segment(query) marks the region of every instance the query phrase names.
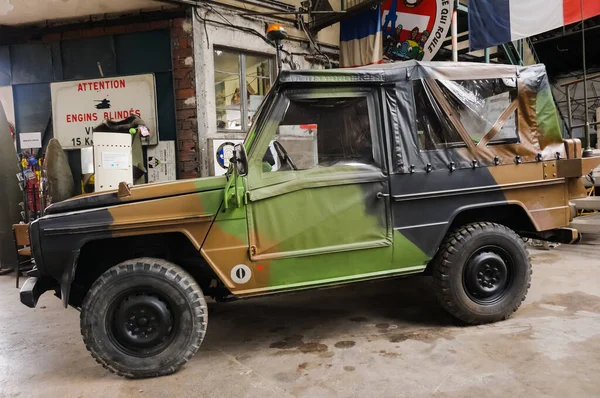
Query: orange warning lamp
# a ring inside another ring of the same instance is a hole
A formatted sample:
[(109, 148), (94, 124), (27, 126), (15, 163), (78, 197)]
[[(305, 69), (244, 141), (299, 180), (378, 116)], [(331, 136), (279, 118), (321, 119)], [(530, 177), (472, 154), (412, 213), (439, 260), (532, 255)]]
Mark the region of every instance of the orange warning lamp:
[(284, 27), (280, 24), (271, 24), (267, 29), (267, 38), (275, 43), (276, 50), (277, 56), (277, 64), (279, 73), (282, 69), (282, 61), (281, 52), (282, 48), (281, 41), (288, 38), (288, 34)]
[(283, 25), (279, 24), (271, 24), (267, 29), (267, 37), (271, 40), (279, 44), (280, 41), (288, 38), (288, 34)]

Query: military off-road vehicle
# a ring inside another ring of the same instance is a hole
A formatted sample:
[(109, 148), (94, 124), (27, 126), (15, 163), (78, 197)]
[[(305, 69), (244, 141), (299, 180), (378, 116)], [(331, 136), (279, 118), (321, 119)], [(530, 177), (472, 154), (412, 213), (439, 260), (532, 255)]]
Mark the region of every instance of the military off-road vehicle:
[(130, 187), (122, 183), (117, 191), (82, 196), (51, 205), (46, 216), (30, 224), (30, 235), (37, 268), (21, 290), (21, 302), (34, 308), (41, 293), (54, 290), (64, 304), (80, 309), (82, 338), (95, 359), (110, 371), (129, 377), (162, 376), (176, 371), (198, 350), (207, 329), (208, 313), (205, 298), (244, 298), (431, 272), (440, 305), (465, 323), (478, 324), (504, 320), (520, 307), (530, 285), (532, 269), (523, 237), (568, 243), (578, 240), (577, 231), (566, 228), (576, 213), (569, 200), (587, 195), (580, 178), (600, 163), (600, 158), (583, 158), (579, 140), (564, 140), (544, 67), (413, 62), (353, 69), (282, 72), (261, 107), (243, 144), (236, 146), (227, 176)]

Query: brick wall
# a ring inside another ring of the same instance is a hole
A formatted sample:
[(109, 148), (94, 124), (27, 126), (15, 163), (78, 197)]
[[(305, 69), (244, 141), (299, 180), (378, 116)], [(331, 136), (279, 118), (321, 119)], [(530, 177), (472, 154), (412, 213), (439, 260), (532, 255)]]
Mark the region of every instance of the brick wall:
[(143, 23), (132, 23), (111, 26), (69, 30), (59, 33), (49, 33), (42, 37), (42, 42), (50, 42), (62, 40), (131, 33), (161, 29), (170, 29), (171, 34), (173, 75), (174, 83), (177, 132), (178, 179), (194, 178), (200, 175), (199, 168), (196, 101), (195, 78), (194, 66), (192, 25), (190, 18), (176, 18), (168, 20), (161, 20)]
[(171, 31), (173, 62), (173, 71), (176, 105), (178, 165), (178, 178), (182, 179), (199, 177), (199, 168), (196, 99), (192, 25), (190, 20), (182, 18), (172, 20)]

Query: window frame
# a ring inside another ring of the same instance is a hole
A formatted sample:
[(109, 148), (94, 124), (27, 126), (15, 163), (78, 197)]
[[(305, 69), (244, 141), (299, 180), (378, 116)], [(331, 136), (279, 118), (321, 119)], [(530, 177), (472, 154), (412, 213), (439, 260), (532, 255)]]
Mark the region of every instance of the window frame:
[[(247, 90), (243, 90), (242, 87), (247, 87), (247, 82), (246, 57), (251, 56), (264, 57), (268, 60), (269, 64), (268, 68), (269, 76), (263, 78), (269, 80), (271, 90), (274, 83), (275, 69), (274, 55), (256, 52), (244, 51), (239, 49), (220, 46), (213, 47), (213, 85), (216, 86), (215, 77), (219, 73), (235, 76), (232, 72), (223, 71), (216, 69), (216, 60), (214, 55), (218, 50), (238, 55), (238, 71), (237, 75), (239, 79), (240, 95), (240, 103), (241, 121), (247, 121), (249, 116), (249, 108)], [(218, 116), (217, 118), (217, 133), (222, 134), (247, 134), (251, 128), (247, 123), (241, 123), (241, 129), (218, 128)], [(215, 117), (219, 109), (216, 105), (216, 89), (215, 92)], [(266, 99), (268, 92), (264, 94)], [(264, 77), (255, 77), (259, 79)]]
[[(387, 159), (383, 142), (383, 129), (381, 116), (379, 111), (380, 107), (379, 92), (377, 88), (365, 86), (358, 88), (331, 87), (307, 88), (297, 89), (291, 88), (279, 93), (274, 104), (266, 118), (265, 122), (257, 132), (257, 137), (249, 161), (249, 171), (248, 178), (250, 190), (299, 179), (310, 180), (310, 174), (321, 174), (317, 179), (322, 179), (325, 174), (335, 175), (341, 173), (372, 173), (375, 168), (387, 176)], [(269, 144), (276, 135), (277, 129), (288, 108), (290, 101), (296, 98), (300, 99), (331, 98), (365, 98), (367, 103), (373, 155), (375, 163), (364, 167), (358, 167), (354, 170), (348, 171), (340, 171), (341, 167), (335, 166), (302, 170), (290, 170), (271, 172), (262, 171), (262, 160)], [(320, 170), (320, 173), (315, 173), (315, 170)]]

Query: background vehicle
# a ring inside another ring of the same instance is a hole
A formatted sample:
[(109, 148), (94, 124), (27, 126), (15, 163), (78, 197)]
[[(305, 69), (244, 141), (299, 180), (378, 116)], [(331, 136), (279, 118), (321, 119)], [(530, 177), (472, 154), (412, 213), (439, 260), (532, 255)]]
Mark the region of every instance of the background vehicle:
[(121, 184), (118, 191), (82, 197), (51, 205), (46, 216), (31, 225), (31, 239), (38, 269), (21, 290), (21, 302), (33, 308), (42, 292), (55, 289), (65, 304), (81, 309), (81, 328), (86, 345), (98, 362), (113, 372), (130, 377), (160, 376), (177, 370), (197, 351), (207, 327), (206, 294), (219, 300), (230, 296), (247, 297), (432, 271), (440, 303), (457, 318), (472, 324), (498, 321), (507, 318), (519, 307), (530, 285), (531, 263), (520, 235), (568, 243), (577, 239), (577, 231), (566, 228), (575, 213), (568, 200), (586, 195), (580, 178), (600, 162), (600, 158), (581, 158), (581, 142), (562, 139), (557, 114), (543, 66), (520, 67), (496, 65), (406, 62), (401, 64), (345, 70), (283, 72), (265, 102), (244, 144), (237, 146), (228, 176), (133, 187)]

